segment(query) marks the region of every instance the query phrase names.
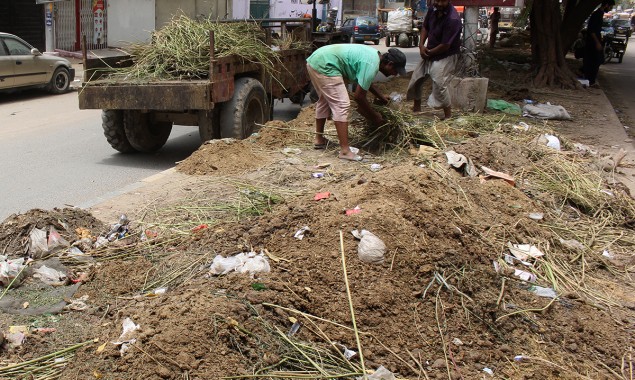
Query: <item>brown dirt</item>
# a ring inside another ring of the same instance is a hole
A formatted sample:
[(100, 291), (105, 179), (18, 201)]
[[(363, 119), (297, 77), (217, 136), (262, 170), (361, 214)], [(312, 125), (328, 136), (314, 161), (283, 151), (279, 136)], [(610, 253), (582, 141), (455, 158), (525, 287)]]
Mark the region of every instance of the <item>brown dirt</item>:
[[(79, 350), (62, 375), (63, 379), (218, 379), (225, 376), (253, 374), (257, 370), (277, 364), (290, 349), (274, 330), (289, 331), (292, 316), (304, 323), (295, 339), (325, 347), (329, 346), (316, 330), (356, 351), (351, 322), (341, 260), (339, 234), (342, 230), (352, 300), (367, 369), (382, 365), (406, 379), (485, 379), (483, 368), (491, 368), (498, 379), (615, 379), (629, 361), (634, 343), (635, 298), (631, 281), (633, 270), (632, 254), (626, 246), (621, 266), (601, 256), (603, 249), (624, 248), (633, 231), (612, 226), (589, 232), (579, 226), (593, 224), (600, 217), (543, 202), (530, 188), (533, 164), (549, 154), (530, 143), (539, 126), (521, 138), (513, 133), (465, 135), (451, 148), (471, 158), (476, 163), (517, 176), (516, 187), (504, 181), (464, 177), (446, 167), (442, 151), (430, 159), (406, 156), (377, 156), (366, 152), (363, 163), (338, 161), (336, 147), (321, 152), (312, 149), (313, 112), (309, 106), (294, 122), (272, 122), (249, 140), (207, 144), (178, 166), (185, 173), (224, 177), (284, 198), (259, 215), (237, 218), (233, 208), (201, 230), (185, 235), (172, 234), (146, 215), (144, 227), (137, 219), (133, 238), (118, 247), (93, 252), (98, 262), (90, 267), (92, 275), (74, 297), (89, 295), (89, 310), (63, 313), (51, 319), (3, 315), (0, 330), (18, 324), (58, 328), (55, 333), (42, 337), (29, 337), (21, 348), (3, 352), (0, 363), (31, 359), (72, 343), (98, 338), (99, 342)], [(548, 270), (560, 270), (577, 285), (560, 281), (556, 301), (531, 294), (526, 283), (494, 272), (492, 261), (503, 257), (506, 242), (537, 244), (549, 258), (537, 265), (538, 285), (549, 286)], [(251, 249), (266, 249), (280, 261), (271, 261), (272, 272), (251, 277), (236, 273), (215, 277), (206, 272), (215, 254), (230, 255)], [(349, 231), (364, 227), (381, 238), (388, 248), (383, 264), (366, 264), (357, 259), (357, 242)], [(245, 189), (236, 187), (228, 196), (228, 182), (199, 183), (198, 193), (212, 194), (201, 203), (211, 207)], [(135, 345), (121, 357), (112, 341), (118, 340), (126, 316), (141, 326)], [(181, 204), (173, 216), (185, 216), (191, 227), (208, 221), (192, 210), (166, 195), (160, 207)], [(20, 225), (57, 222), (58, 214), (39, 211), (22, 217)], [(558, 239), (576, 238), (590, 242), (583, 255), (565, 248)], [(19, 239), (21, 230), (6, 221), (0, 228), (3, 243)], [(146, 228), (159, 232), (158, 240), (140, 245), (136, 235)], [(85, 216), (72, 223), (100, 234), (104, 228)], [(168, 293), (152, 298), (142, 293), (170, 279)], [(294, 309), (323, 319), (312, 321), (273, 305)], [(311, 230), (303, 240), (293, 239), (293, 233), (306, 224)], [(623, 236), (605, 246), (603, 236), (615, 230)], [(315, 192), (331, 191), (329, 200), (313, 201)], [(533, 211), (546, 213), (542, 222), (527, 218)], [(359, 205), (361, 213), (347, 217), (343, 211)], [(285, 147), (302, 149), (299, 154), (281, 153)], [(384, 168), (372, 173), (369, 166), (378, 161)], [(323, 172), (324, 178), (311, 178), (313, 172)], [(96, 352), (100, 344), (106, 343), (104, 351)], [(571, 159), (582, 160), (570, 151)], [(526, 357), (515, 362), (516, 354)]]

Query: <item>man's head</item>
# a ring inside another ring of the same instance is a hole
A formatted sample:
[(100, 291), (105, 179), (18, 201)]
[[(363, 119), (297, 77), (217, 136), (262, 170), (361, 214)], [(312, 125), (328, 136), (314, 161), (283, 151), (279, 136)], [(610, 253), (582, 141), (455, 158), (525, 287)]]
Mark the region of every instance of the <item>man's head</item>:
[(601, 5), (601, 9), (605, 12), (606, 12), (610, 11), (615, 4), (615, 0), (603, 0)]
[(493, 10), (494, 8), (494, 12), (498, 12), (499, 11), (499, 7), (494, 7)]
[(381, 56), (379, 71), (386, 76), (405, 75), (406, 73), (405, 67), (406, 63), (406, 57), (403, 52), (396, 48), (391, 48)]
[(435, 10), (445, 11), (449, 6), (450, 2), (450, 0), (433, 0), (433, 6)]

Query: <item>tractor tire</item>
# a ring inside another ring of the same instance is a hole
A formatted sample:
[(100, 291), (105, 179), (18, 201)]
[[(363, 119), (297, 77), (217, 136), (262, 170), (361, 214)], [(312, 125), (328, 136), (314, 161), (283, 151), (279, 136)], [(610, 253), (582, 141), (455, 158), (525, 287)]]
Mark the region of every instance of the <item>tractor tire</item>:
[(202, 143), (203, 142), (214, 139), (220, 138), (220, 110), (222, 107), (222, 103), (216, 103), (214, 108), (208, 111), (206, 110), (199, 110), (198, 117), (199, 135)]
[(58, 67), (55, 71), (49, 83), (46, 88), (47, 91), (54, 94), (61, 94), (67, 92), (69, 89), (71, 81), (70, 74), (67, 68), (63, 67)]
[(171, 132), (172, 127), (172, 123), (168, 122), (153, 122), (151, 114), (142, 112), (137, 110), (125, 110), (123, 116), (123, 121), (125, 134), (132, 147), (141, 152), (146, 153), (151, 153), (160, 149), (166, 142)]
[(132, 153), (137, 151), (130, 143), (125, 133), (123, 119), (123, 111), (119, 110), (102, 110), (102, 125), (105, 137), (112, 148), (122, 153)]
[(386, 35), (385, 40), (385, 45), (386, 47), (390, 47), (390, 35)]
[(414, 47), (418, 47), (419, 43), (420, 36), (418, 35), (413, 35), (413, 45)]
[(220, 130), (221, 138), (230, 138), (243, 139), (249, 137), (257, 128), (256, 124), (263, 124), (269, 121), (270, 107), (268, 97), (262, 84), (257, 79), (246, 77), (236, 79), (234, 86), (234, 95), (229, 101), (224, 104), (220, 113)]

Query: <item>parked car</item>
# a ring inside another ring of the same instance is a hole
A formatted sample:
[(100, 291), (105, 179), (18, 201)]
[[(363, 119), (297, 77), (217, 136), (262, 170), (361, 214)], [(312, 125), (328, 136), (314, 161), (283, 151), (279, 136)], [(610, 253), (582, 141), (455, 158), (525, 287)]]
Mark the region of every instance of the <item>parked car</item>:
[(616, 19), (611, 21), (611, 23), (614, 30), (614, 34), (617, 35), (624, 35), (628, 38), (630, 38), (632, 33), (631, 25), (629, 19)]
[(381, 37), (381, 31), (380, 31), (378, 19), (374, 17), (364, 16), (354, 18), (345, 20), (340, 29), (340, 31), (345, 32), (348, 38), (351, 43), (371, 41), (377, 46)]
[(10, 91), (18, 89), (35, 88), (44, 88), (51, 93), (58, 94), (68, 91), (71, 82), (74, 78), (75, 71), (67, 59), (51, 55), (44, 55), (37, 49), (15, 35), (0, 32), (0, 91)]

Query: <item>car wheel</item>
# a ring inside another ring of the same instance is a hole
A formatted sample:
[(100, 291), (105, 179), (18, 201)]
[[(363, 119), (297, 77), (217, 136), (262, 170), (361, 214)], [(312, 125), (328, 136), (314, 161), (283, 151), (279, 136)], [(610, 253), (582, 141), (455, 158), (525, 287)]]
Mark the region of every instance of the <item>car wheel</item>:
[(54, 94), (60, 94), (68, 91), (70, 84), (70, 75), (68, 69), (64, 67), (58, 67), (55, 71), (47, 87), (48, 91)]

